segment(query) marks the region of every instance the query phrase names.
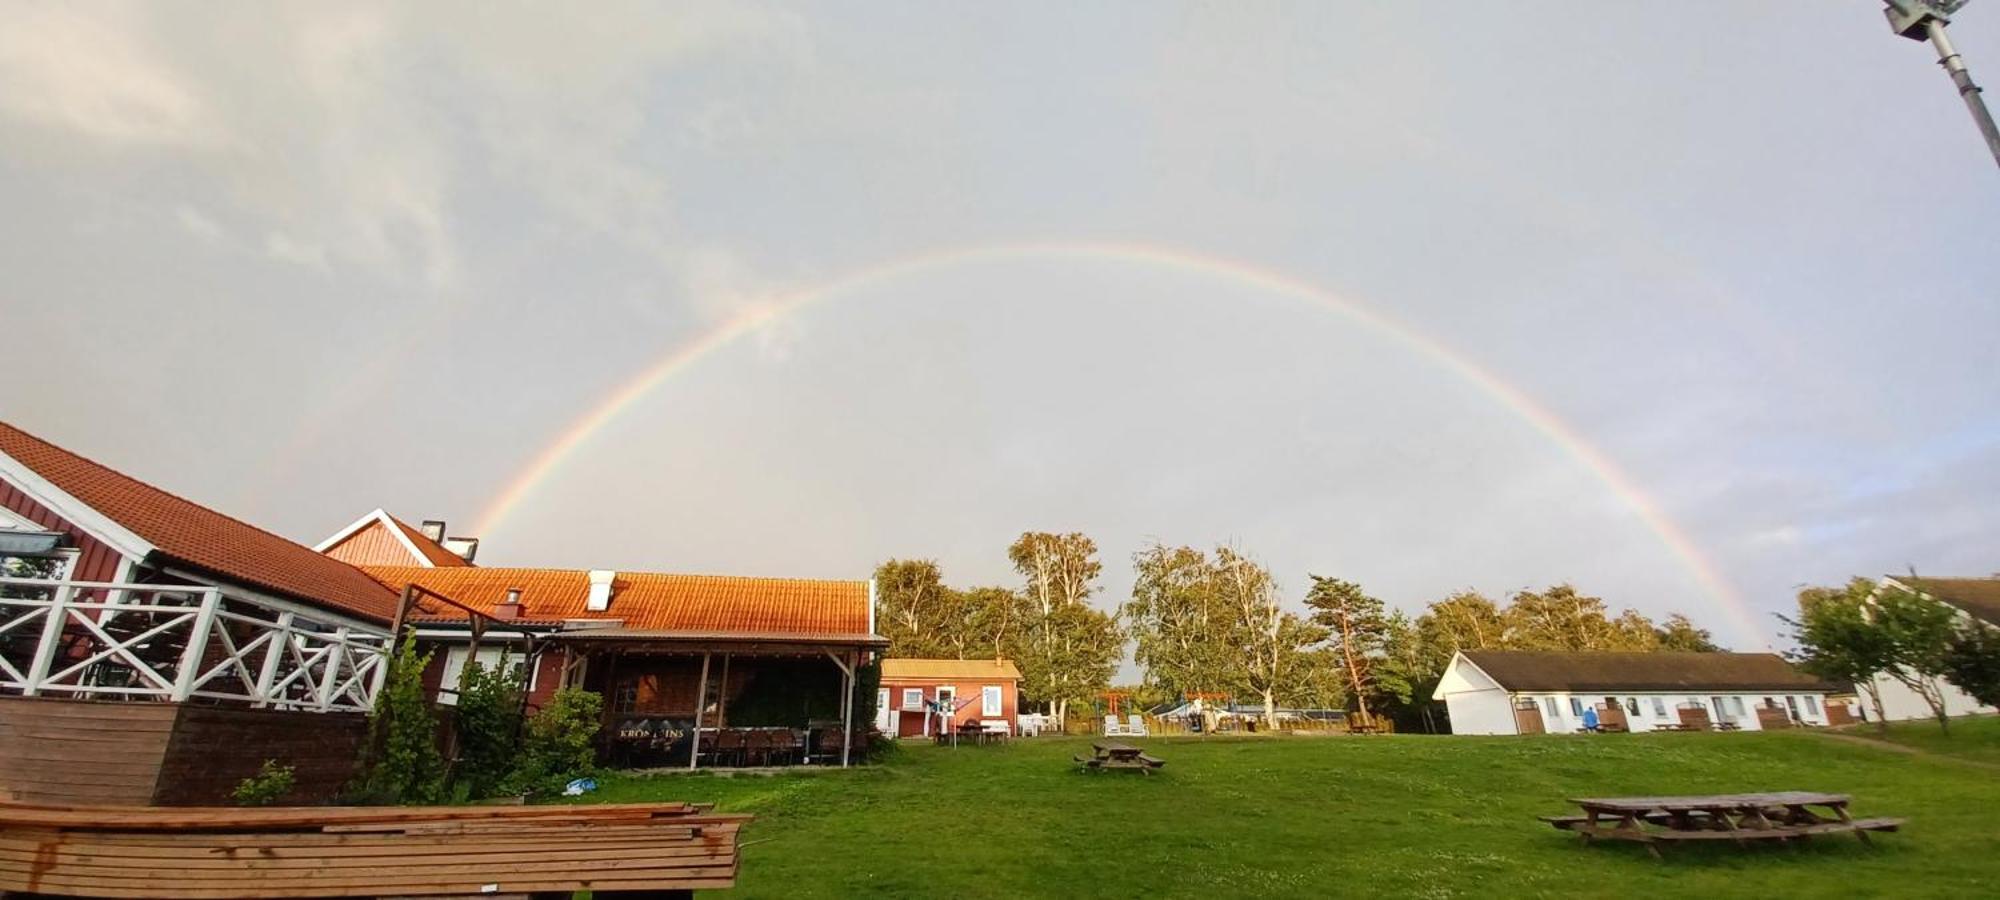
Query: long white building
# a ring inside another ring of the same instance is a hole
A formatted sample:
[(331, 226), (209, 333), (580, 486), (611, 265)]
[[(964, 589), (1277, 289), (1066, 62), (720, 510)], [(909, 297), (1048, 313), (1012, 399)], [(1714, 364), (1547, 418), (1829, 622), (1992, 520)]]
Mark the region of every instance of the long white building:
[[(1945, 578), (1888, 576), (1880, 579), (1878, 590), (1908, 590), (1946, 605), (1956, 610), (1962, 627), (1978, 623), (2000, 628), (2000, 578)], [(1932, 708), (1915, 690), (1886, 673), (1878, 673), (1872, 681), (1881, 698), (1883, 717), (1891, 721), (1932, 718)], [(1971, 696), (1940, 679), (1936, 682), (1947, 716), (1996, 713), (1995, 707), (1981, 704)]]
[(1776, 654), (1762, 653), (1464, 651), (1454, 656), (1432, 697), (1447, 704), (1453, 734), (1514, 734), (1569, 733), (1583, 730), (1588, 710), (1601, 722), (1640, 732), (1671, 726), (1702, 728), (1719, 726), (1750, 730), (1793, 724), (1828, 725), (1827, 696), (1836, 688), (1796, 669)]

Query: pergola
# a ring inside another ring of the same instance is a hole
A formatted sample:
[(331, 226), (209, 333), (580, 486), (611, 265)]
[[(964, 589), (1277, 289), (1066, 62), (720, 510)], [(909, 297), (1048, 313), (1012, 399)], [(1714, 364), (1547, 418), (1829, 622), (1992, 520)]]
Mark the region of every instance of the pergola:
[(609, 677), (614, 677), (621, 658), (673, 656), (700, 659), (700, 672), (695, 694), (694, 723), (687, 767), (694, 770), (699, 762), (704, 713), (712, 675), (726, 683), (731, 662), (737, 658), (826, 658), (840, 674), (839, 712), (842, 727), (841, 766), (849, 766), (852, 745), (855, 673), (871, 653), (887, 648), (887, 639), (871, 634), (761, 633), (672, 630), (607, 627), (562, 631), (548, 636), (551, 643), (567, 648), (571, 657), (563, 678), (566, 684), (579, 684), (594, 661), (603, 660)]

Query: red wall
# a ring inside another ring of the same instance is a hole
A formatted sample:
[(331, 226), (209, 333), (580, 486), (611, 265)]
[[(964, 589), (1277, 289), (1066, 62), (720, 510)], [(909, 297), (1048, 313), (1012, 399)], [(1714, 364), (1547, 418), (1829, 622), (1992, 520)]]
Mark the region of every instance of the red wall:
[[(1004, 718), (1012, 728), (1018, 728), (1017, 714), (1018, 700), (1017, 683), (1009, 680), (989, 681), (947, 681), (911, 680), (892, 681), (885, 679), (881, 686), (888, 690), (890, 708), (897, 711), (897, 736), (904, 737), (923, 734), (923, 713), (903, 711), (902, 701), (904, 689), (923, 689), (925, 699), (936, 699), (938, 687), (954, 687), (958, 701), (970, 699), (975, 702), (958, 711), (950, 722), (953, 726), (962, 721), (990, 718)], [(1000, 717), (982, 716), (982, 692), (984, 687), (998, 684), (1002, 689), (1002, 707)], [(933, 719), (933, 732), (937, 723)]]
[(117, 551), (97, 540), (36, 502), (4, 479), (0, 479), (0, 506), (34, 522), (46, 530), (66, 532), (70, 535), (70, 544), (81, 551), (72, 569), (71, 579), (82, 581), (115, 582), (121, 556)]

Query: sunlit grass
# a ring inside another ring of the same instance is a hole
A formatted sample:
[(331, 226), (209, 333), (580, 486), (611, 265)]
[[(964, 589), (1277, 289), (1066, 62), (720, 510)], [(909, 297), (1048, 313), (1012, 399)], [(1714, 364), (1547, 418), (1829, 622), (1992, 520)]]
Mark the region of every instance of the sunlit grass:
[[(884, 765), (854, 771), (729, 778), (703, 776), (609, 777), (592, 800), (705, 800), (759, 817), (746, 831), (739, 895), (758, 897), (861, 896), (1465, 896), (1976, 896), (1989, 894), (2000, 879), (2000, 779), (1972, 767), (1832, 741), (1805, 733), (1480, 737), (1412, 736), (1147, 740), (1148, 751), (1169, 761), (1160, 775), (1077, 773), (1068, 759), (1089, 749), (1086, 739), (1039, 739), (988, 748), (910, 747)], [(1533, 817), (1567, 811), (1564, 798), (1583, 795), (1710, 792), (1782, 789), (1841, 791), (1855, 794), (1857, 815), (1908, 815), (1913, 825), (1867, 849), (1850, 837), (1821, 838), (1802, 848), (1669, 847), (1663, 864), (1632, 845), (1584, 847)]]

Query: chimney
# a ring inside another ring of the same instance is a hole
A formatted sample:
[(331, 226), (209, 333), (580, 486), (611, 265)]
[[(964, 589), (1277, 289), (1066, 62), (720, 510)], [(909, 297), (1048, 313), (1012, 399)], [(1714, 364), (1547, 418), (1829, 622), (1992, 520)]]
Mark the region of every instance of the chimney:
[(442, 546), (446, 549), (469, 563), (474, 562), (480, 543), (478, 538), (450, 537), (441, 542)]
[(589, 590), (586, 607), (588, 611), (600, 612), (608, 610), (614, 580), (617, 574), (616, 570), (590, 570), (588, 574), (589, 582)]
[(507, 592), (505, 600), (494, 606), (493, 617), (498, 620), (508, 621), (518, 619), (522, 613), (521, 588), (510, 588)]
[(441, 520), (424, 520), (419, 529), (421, 533), (434, 543), (443, 543), (447, 523)]

